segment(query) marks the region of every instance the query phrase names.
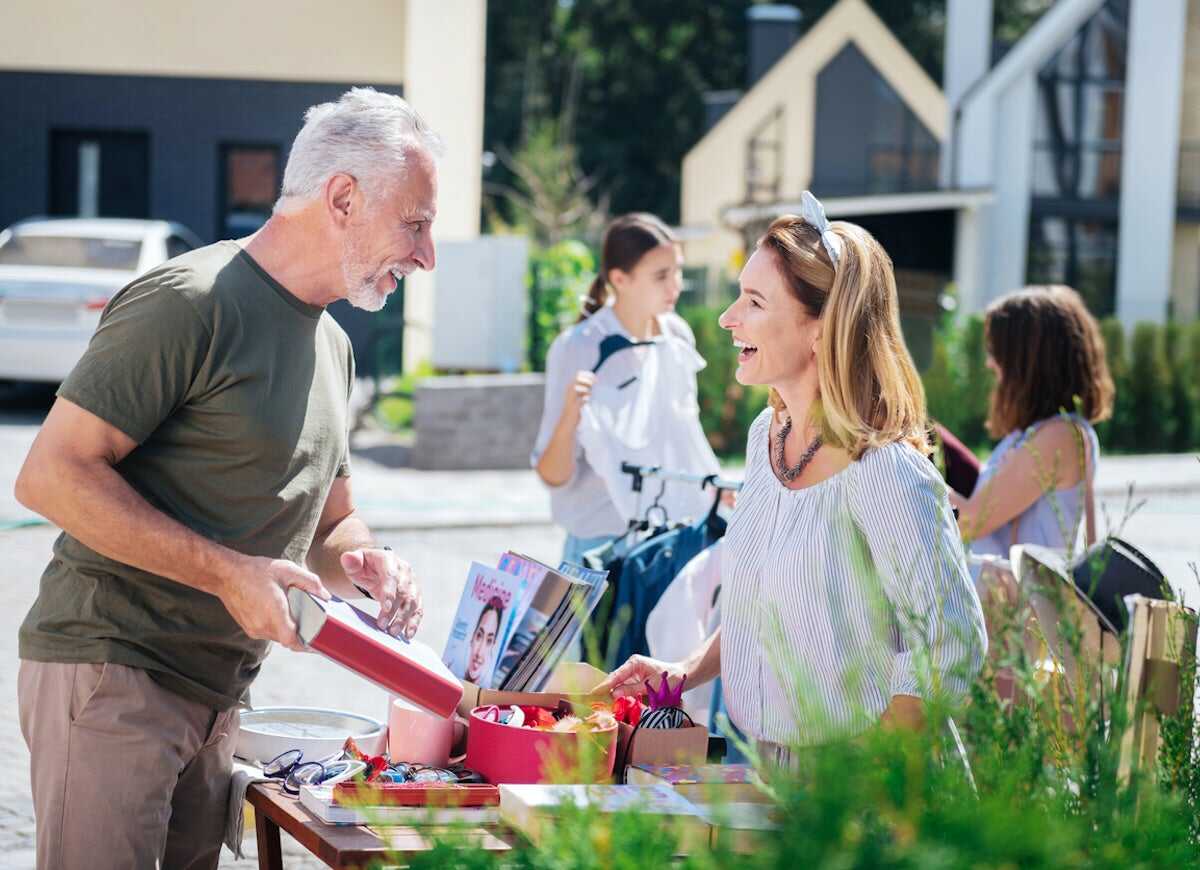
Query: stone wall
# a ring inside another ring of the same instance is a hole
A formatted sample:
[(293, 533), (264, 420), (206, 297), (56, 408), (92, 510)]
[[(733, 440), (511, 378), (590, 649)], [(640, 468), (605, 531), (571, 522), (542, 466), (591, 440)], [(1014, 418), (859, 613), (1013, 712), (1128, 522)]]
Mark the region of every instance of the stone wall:
[(415, 468), (429, 470), (500, 469), (529, 468), (529, 456), (541, 419), (544, 394), (544, 376), (540, 374), (516, 374), (512, 375), (475, 375), (431, 378), (418, 384), (414, 396), (414, 426), (416, 438), (412, 461)]

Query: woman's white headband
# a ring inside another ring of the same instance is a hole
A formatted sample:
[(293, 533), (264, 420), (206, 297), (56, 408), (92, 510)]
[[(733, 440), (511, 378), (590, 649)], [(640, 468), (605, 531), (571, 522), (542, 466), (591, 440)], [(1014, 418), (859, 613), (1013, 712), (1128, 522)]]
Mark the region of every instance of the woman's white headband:
[(811, 192), (806, 190), (801, 195), (801, 218), (819, 232), (821, 241), (834, 267), (837, 267), (841, 251), (841, 239), (831, 230), (822, 204)]

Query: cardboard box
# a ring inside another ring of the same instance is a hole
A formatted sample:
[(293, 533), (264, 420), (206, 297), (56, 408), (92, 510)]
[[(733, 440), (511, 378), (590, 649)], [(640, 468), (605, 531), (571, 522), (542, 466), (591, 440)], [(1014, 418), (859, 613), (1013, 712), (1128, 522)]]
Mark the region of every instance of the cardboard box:
[(471, 711), (477, 707), (489, 705), (505, 706), (520, 705), (555, 707), (560, 701), (565, 700), (581, 708), (590, 710), (591, 702), (611, 702), (611, 698), (604, 695), (590, 695), (590, 690), (608, 675), (603, 672), (583, 662), (563, 662), (556, 668), (543, 692), (509, 692), (482, 688), (468, 682), (463, 682), (463, 694), (457, 709), (458, 714), (469, 720)]
[(636, 764), (659, 765), (700, 765), (706, 761), (708, 748), (709, 736), (707, 728), (697, 725), (676, 729), (659, 729), (635, 728), (623, 723), (618, 723), (619, 738), (617, 762), (617, 779), (624, 783), (624, 772), (628, 766)]

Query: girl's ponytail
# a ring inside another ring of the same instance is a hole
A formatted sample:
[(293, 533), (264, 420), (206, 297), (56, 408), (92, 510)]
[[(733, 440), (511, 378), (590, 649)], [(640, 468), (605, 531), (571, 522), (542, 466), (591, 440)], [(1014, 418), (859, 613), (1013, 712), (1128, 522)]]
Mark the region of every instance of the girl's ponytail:
[(603, 270), (593, 280), (586, 295), (581, 301), (581, 312), (577, 322), (581, 322), (603, 308), (607, 302), (608, 292), (607, 282)]

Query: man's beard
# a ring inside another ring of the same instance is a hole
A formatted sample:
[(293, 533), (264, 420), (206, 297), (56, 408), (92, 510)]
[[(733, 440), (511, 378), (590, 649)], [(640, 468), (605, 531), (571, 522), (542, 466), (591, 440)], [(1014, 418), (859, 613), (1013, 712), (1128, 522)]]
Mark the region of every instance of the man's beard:
[(379, 279), (383, 277), (382, 272), (374, 272), (366, 263), (358, 241), (359, 236), (357, 231), (348, 234), (344, 246), (342, 260), (342, 268), (347, 291), (347, 301), (354, 307), (371, 312), (379, 311), (385, 306), (390, 290), (381, 291), (378, 287)]

